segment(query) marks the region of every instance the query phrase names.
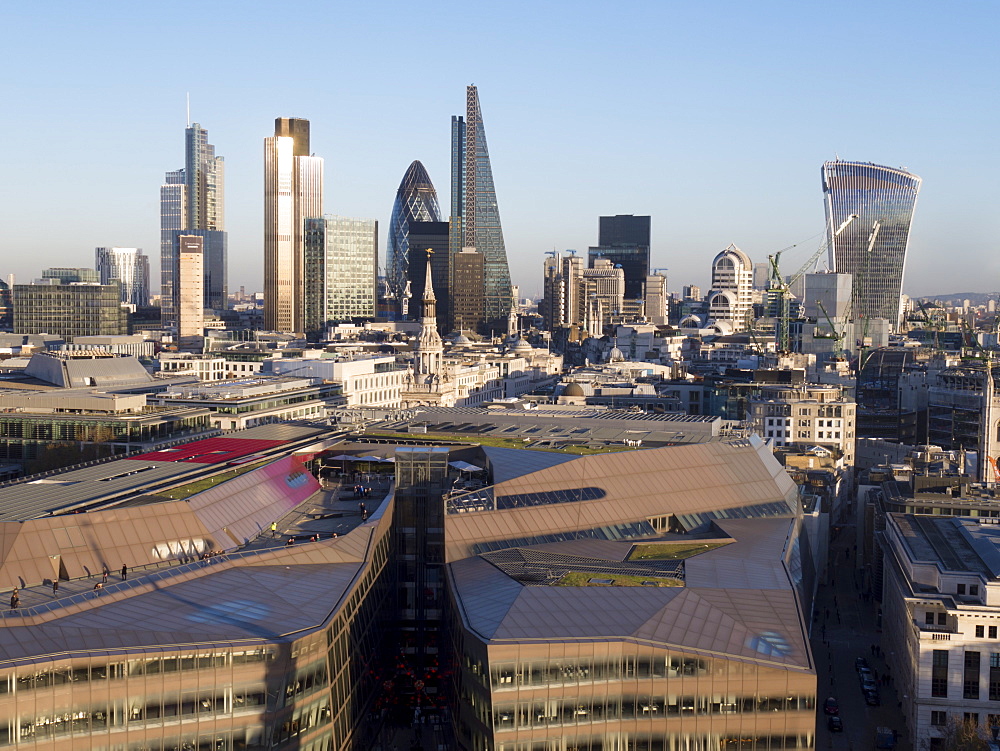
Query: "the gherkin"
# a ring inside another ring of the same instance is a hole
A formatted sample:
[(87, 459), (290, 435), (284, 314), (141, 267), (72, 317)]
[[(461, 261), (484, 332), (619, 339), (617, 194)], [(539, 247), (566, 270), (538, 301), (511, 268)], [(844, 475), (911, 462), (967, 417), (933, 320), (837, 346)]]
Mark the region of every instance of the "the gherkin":
[(439, 205), (436, 192), (426, 170), (420, 161), (413, 161), (407, 170), (398, 188), (390, 220), (387, 253), (387, 279), (392, 293), (400, 305), (409, 275), (408, 271), (409, 227), (412, 222), (441, 222)]

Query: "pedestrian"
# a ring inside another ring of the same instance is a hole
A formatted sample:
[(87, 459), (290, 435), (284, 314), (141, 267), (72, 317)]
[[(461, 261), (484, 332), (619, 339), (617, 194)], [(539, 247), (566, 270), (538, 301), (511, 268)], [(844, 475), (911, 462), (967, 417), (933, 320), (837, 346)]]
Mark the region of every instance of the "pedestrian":
[(295, 541), (294, 537), (289, 537), (286, 543), (286, 546), (290, 546), (294, 545)]
[(11, 594), (10, 602), (10, 606), (11, 610), (16, 610), (19, 606), (19, 595), (16, 587)]
[(127, 580), (127, 576), (128, 570), (127, 565), (123, 564), (121, 570), (121, 577), (122, 581), (123, 581)]
[(103, 588), (103, 582), (99, 582), (94, 584), (93, 590), (99, 594), (100, 594), (100, 592)]
[(59, 582), (58, 578), (54, 578), (52, 581), (53, 594), (54, 596), (58, 594), (59, 586)]
[(277, 536), (277, 526), (276, 522), (272, 522), (270, 526), (271, 533), (272, 535), (272, 539), (275, 539)]

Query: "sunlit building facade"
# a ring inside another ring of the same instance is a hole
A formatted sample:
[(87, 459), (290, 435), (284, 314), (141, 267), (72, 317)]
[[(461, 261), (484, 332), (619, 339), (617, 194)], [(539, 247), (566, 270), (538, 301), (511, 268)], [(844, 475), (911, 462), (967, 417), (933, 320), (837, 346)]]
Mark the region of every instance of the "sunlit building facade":
[(375, 317), (378, 245), (377, 241), (378, 225), (377, 220), (332, 216), (305, 220), (304, 254), (306, 267), (309, 271), (305, 278), (305, 332), (311, 335), (321, 335), (329, 324)]
[[(822, 169), (822, 179), (829, 245), (829, 257), (832, 271), (853, 274), (853, 287), (851, 319), (855, 320), (879, 318), (888, 320), (893, 328), (897, 326), (901, 315), (901, 293), (910, 229), (922, 179), (902, 169), (861, 162), (838, 161), (825, 162)], [(851, 215), (858, 215), (856, 219), (836, 234)]]
[(409, 245), (410, 225), (416, 222), (441, 222), (441, 214), (436, 191), (421, 161), (413, 161), (407, 170), (398, 188), (390, 220), (387, 253), (387, 281), (398, 311), (403, 317), (407, 316), (409, 299), (406, 294), (423, 287), (414, 284), (409, 271)]
[(323, 216), (323, 158), (310, 155), (310, 121), (297, 118), (276, 118), (275, 135), (265, 139), (264, 278), (264, 326), (269, 330), (285, 332), (305, 332), (305, 276), (316, 272), (306, 268), (304, 253), (304, 220)]
[(139, 248), (99, 247), (95, 249), (95, 265), (101, 284), (108, 284), (117, 279), (121, 292), (121, 302), (134, 307), (146, 307), (149, 302), (149, 265), (148, 258)]
[(490, 159), (477, 89), (468, 85), (466, 95), (466, 115), (452, 117), (451, 177), (450, 254), (458, 254), (464, 247), (474, 248), (484, 256), (484, 317), (482, 331), (505, 330), (512, 303), (511, 282)]

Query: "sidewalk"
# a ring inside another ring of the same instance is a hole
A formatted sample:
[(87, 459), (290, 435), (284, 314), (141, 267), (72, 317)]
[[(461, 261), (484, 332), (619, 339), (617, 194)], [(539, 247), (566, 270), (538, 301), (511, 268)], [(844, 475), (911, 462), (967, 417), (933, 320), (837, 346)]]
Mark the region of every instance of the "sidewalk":
[[(817, 751), (836, 749), (857, 751), (873, 748), (875, 728), (881, 726), (892, 728), (900, 733), (897, 749), (910, 749), (911, 745), (905, 734), (905, 727), (894, 685), (886, 683), (887, 666), (884, 658), (873, 654), (872, 646), (888, 647), (881, 644), (881, 635), (875, 627), (879, 603), (864, 599), (858, 587), (860, 573), (855, 566), (854, 551), (855, 530), (853, 525), (843, 526), (831, 543), (827, 577), (821, 584), (816, 598), (811, 642), (817, 670)], [(866, 706), (855, 666), (856, 657), (865, 657), (875, 675), (882, 679), (879, 690), (881, 706)], [(830, 733), (822, 704), (831, 696), (838, 700), (844, 727), (843, 733)]]

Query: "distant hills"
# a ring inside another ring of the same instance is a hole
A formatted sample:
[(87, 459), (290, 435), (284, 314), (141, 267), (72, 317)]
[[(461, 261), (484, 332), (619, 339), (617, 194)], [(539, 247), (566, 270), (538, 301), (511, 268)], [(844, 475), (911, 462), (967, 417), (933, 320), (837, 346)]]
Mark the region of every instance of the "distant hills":
[(996, 292), (983, 293), (981, 292), (962, 292), (954, 293), (915, 296), (914, 299), (926, 301), (939, 301), (947, 305), (955, 306), (962, 305), (966, 299), (972, 306), (985, 305), (991, 299), (995, 300), (1000, 299), (1000, 293)]

